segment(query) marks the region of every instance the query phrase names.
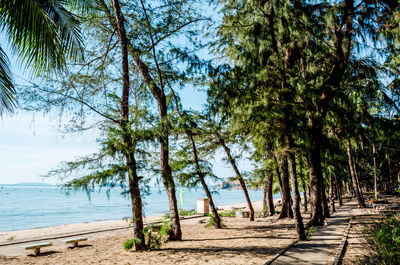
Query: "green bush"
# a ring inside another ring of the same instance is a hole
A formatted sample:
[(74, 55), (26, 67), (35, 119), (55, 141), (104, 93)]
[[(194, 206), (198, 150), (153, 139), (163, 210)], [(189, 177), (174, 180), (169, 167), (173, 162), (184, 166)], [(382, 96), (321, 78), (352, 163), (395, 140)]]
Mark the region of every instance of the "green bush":
[(196, 210), (194, 209), (190, 210), (186, 210), (181, 208), (179, 210), (179, 216), (190, 216), (198, 214)]
[[(207, 222), (205, 226), (207, 228), (216, 226), (215, 225), (215, 221), (213, 217), (210, 217)], [(222, 219), (220, 220), (221, 222), (220, 224), (222, 228), (227, 226), (224, 225), (226, 224), (224, 224)]]
[(234, 217), (236, 216), (236, 212), (239, 210), (222, 210), (224, 211), (220, 211), (219, 214), (218, 212), (219, 216), (224, 217)]
[(311, 227), (307, 229), (306, 230), (305, 232), (307, 240), (310, 240), (313, 232), (315, 231), (315, 227)]
[(371, 236), (371, 243), (373, 251), (373, 254), (368, 258), (370, 262), (377, 264), (382, 264), (389, 265), (399, 264), (400, 260), (400, 213), (399, 215), (392, 217), (387, 218), (378, 223), (375, 224), (365, 231)]
[(161, 237), (165, 237), (169, 236), (169, 235), (171, 228), (171, 223), (169, 221), (165, 221), (161, 226), (161, 228), (159, 234)]
[(132, 239), (127, 239), (124, 243), (124, 248), (125, 250), (129, 250), (133, 248), (134, 244), (134, 240)]
[[(145, 240), (146, 249), (150, 250), (155, 249), (159, 249), (164, 242), (165, 244), (168, 240), (169, 234), (171, 227), (171, 225), (169, 221), (165, 221), (162, 225), (153, 225), (147, 226), (143, 228), (143, 232)], [(142, 241), (138, 238), (134, 238), (136, 239), (127, 239), (124, 244), (124, 248), (125, 250), (129, 250), (133, 248), (135, 244), (140, 244), (141, 242)]]

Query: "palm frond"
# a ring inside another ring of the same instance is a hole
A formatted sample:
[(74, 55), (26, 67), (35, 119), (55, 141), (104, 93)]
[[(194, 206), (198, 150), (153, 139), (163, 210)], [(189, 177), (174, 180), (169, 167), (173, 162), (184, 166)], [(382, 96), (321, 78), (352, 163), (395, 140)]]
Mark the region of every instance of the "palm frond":
[(79, 22), (76, 16), (64, 8), (63, 4), (72, 1), (28, 0), (16, 0), (12, 1), (0, 1), (0, 28), (8, 35), (12, 49), (26, 65), (30, 66), (34, 74), (42, 74), (51, 70), (61, 70), (65, 67), (66, 59), (78, 60), (82, 59), (82, 39), (80, 35), (80, 31)]
[(7, 56), (1, 47), (0, 48), (0, 116), (2, 116), (3, 115), (5, 111), (12, 112), (15, 105), (14, 99), (15, 89), (13, 83), (9, 66), (10, 64)]

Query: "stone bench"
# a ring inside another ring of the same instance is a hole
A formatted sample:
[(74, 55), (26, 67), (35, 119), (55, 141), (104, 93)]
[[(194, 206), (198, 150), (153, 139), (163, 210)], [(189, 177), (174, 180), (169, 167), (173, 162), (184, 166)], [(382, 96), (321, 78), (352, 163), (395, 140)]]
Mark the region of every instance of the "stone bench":
[(71, 244), (74, 246), (72, 247), (77, 247), (79, 242), (83, 241), (87, 241), (89, 239), (86, 237), (76, 237), (78, 238), (74, 238), (62, 240), (64, 242), (67, 244)]
[(238, 211), (235, 213), (237, 219), (238, 218), (249, 218), (250, 214), (250, 212), (248, 211)]
[(26, 250), (33, 250), (35, 254), (36, 255), (40, 254), (40, 249), (43, 247), (48, 247), (53, 245), (53, 243), (51, 242), (43, 242), (41, 243), (33, 244), (22, 246), (20, 247), (23, 248)]

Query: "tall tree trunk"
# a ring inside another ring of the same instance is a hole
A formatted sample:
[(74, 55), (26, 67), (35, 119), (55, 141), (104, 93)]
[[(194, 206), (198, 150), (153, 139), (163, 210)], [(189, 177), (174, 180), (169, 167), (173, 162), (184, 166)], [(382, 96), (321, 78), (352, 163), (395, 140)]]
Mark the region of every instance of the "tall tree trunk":
[(310, 140), (310, 150), (308, 156), (310, 168), (309, 170), (310, 176), (310, 183), (311, 191), (310, 198), (311, 218), (306, 227), (308, 228), (312, 226), (321, 226), (325, 224), (325, 218), (323, 213), (322, 202), (321, 182), (323, 181), (321, 163), (320, 146), (322, 138), (322, 125), (320, 121), (313, 117), (313, 116), (309, 111), (308, 116), (310, 132), (309, 134)]
[(129, 148), (125, 155), (126, 159), (126, 163), (128, 170), (128, 181), (130, 189), (131, 204), (132, 210), (132, 216), (134, 237), (140, 240), (140, 242), (135, 243), (135, 249), (140, 250), (145, 248), (145, 243), (143, 231), (143, 227), (142, 204), (139, 186), (139, 179), (136, 170), (136, 161), (134, 155), (134, 151), (135, 147), (132, 141), (132, 138), (130, 130), (129, 117), (129, 95), (130, 85), (128, 53), (128, 42), (124, 22), (124, 17), (121, 12), (120, 5), (118, 0), (112, 0), (116, 26), (116, 30), (121, 47), (122, 78), (122, 94), (120, 102), (120, 110), (121, 120), (119, 125), (124, 134), (123, 138), (125, 143)]
[(304, 212), (306, 212), (308, 211), (308, 207), (307, 192), (306, 186), (303, 174), (302, 175), (303, 163), (302, 156), (300, 159), (300, 174), (299, 174), (301, 182), (302, 182), (303, 195), (304, 199)]
[(282, 206), (281, 211), (278, 217), (278, 219), (287, 218), (285, 217), (293, 218), (293, 213), (291, 205), (290, 191), (289, 184), (289, 177), (288, 166), (287, 157), (284, 155), (282, 155), (280, 160), (280, 170), (282, 178), (282, 191), (281, 189), (282, 197)]
[(254, 210), (247, 189), (246, 185), (240, 172), (233, 157), (232, 158), (231, 152), (229, 148), (222, 137), (219, 133), (215, 133), (218, 138), (219, 142), (222, 146), (225, 152), (232, 167), (233, 168), (237, 178), (239, 180), (241, 187), (243, 191), (249, 208), (250, 214), (250, 221), (254, 221)]
[(335, 208), (334, 197), (335, 197), (334, 192), (335, 188), (333, 182), (332, 174), (329, 174), (329, 199), (332, 211), (332, 212), (336, 212)]
[(216, 208), (210, 191), (209, 190), (204, 178), (204, 174), (201, 169), (200, 167), (199, 160), (197, 152), (197, 148), (194, 140), (192, 132), (190, 130), (186, 130), (186, 132), (188, 136), (191, 143), (192, 149), (194, 156), (194, 158), (197, 174), (208, 199), (209, 199), (209, 204), (213, 215), (214, 223), (215, 228), (221, 228), (221, 220), (220, 216), (219, 216)]
[(172, 172), (171, 168), (169, 164), (169, 135), (168, 126), (166, 125), (167, 115), (167, 105), (165, 95), (163, 92), (160, 97), (160, 101), (158, 102), (160, 123), (161, 125), (159, 138), (161, 151), (160, 154), (160, 167), (163, 184), (166, 190), (168, 198), (169, 210), (171, 221), (171, 228), (169, 238), (171, 240), (182, 240), (182, 235), (177, 202), (175, 184), (172, 176)]
[(351, 181), (345, 181), (344, 184), (346, 190), (346, 194), (348, 195), (352, 195), (350, 188), (350, 184), (348, 183)]
[(273, 178), (272, 173), (268, 173), (270, 172), (266, 173), (264, 181), (264, 201), (265, 203), (264, 216), (271, 216), (275, 214), (274, 204), (273, 199), (273, 189), (272, 191), (273, 183)]
[(391, 163), (390, 153), (388, 150), (387, 156), (386, 154), (388, 165), (388, 180), (389, 186), (388, 184), (389, 189), (387, 190), (389, 190), (389, 194), (394, 194), (394, 186), (393, 179), (392, 175), (393, 175)]
[(300, 210), (300, 194), (299, 194), (297, 178), (296, 173), (296, 166), (295, 157), (292, 151), (293, 147), (293, 143), (291, 138), (289, 137), (291, 136), (286, 135), (287, 145), (289, 149), (290, 150), (288, 155), (289, 161), (289, 171), (290, 173), (293, 203), (293, 211), (298, 239), (299, 240), (306, 240), (307, 238), (305, 232), (305, 230)]
[(357, 185), (357, 187), (359, 191), (362, 198), (363, 198), (363, 194), (359, 180), (358, 173), (358, 163), (356, 163), (356, 159), (352, 154), (352, 158), (354, 169), (355, 177)]
[(325, 218), (329, 218), (330, 216), (329, 208), (328, 206), (328, 202), (326, 194), (325, 182), (323, 181), (319, 182), (321, 183), (322, 202), (323, 211)]
[[(170, 240), (181, 240), (182, 234), (180, 224), (176, 197), (175, 192), (175, 184), (172, 177), (172, 173), (169, 164), (169, 159), (168, 155), (169, 151), (168, 142), (168, 138), (169, 134), (167, 126), (163, 125), (167, 116), (167, 105), (162, 81), (160, 80), (161, 85), (159, 86), (150, 73), (148, 65), (142, 61), (141, 56), (142, 52), (137, 48), (133, 46), (131, 42), (127, 39), (126, 35), (120, 40), (122, 48), (126, 46), (128, 51), (132, 57), (143, 79), (157, 102), (161, 127), (159, 139), (161, 148), (160, 159), (160, 169), (163, 182), (168, 198), (169, 208), (171, 220)], [(119, 18), (114, 19), (104, 0), (100, 0), (99, 5), (106, 14), (109, 22), (118, 33), (121, 27), (125, 32), (125, 28), (123, 25), (123, 17), (120, 9), (118, 0), (113, 0), (113, 6), (118, 3), (118, 14)], [(129, 91), (124, 90), (121, 101), (128, 95), (129, 97)], [(126, 103), (121, 103), (121, 107), (125, 108), (123, 112), (129, 111), (128, 105), (123, 105)], [(142, 1), (141, 2), (142, 6), (148, 23), (149, 23), (146, 10)], [(155, 56), (154, 51), (155, 47), (153, 44), (153, 56)], [(128, 63), (125, 67), (123, 64), (123, 70), (128, 67)], [(157, 58), (154, 57), (155, 63), (157, 64)], [(123, 87), (125, 87), (124, 83), (125, 78), (123, 78)], [(151, 40), (154, 41), (150, 32), (150, 34)]]
[(263, 215), (264, 217), (268, 216), (267, 211), (267, 176), (266, 174), (264, 178), (263, 195)]
[(276, 152), (273, 157), (275, 164), (275, 170), (278, 181), (279, 186), (281, 193), (280, 191), (281, 195), (281, 201), (283, 201), (282, 193), (283, 187), (281, 173), (279, 168), (279, 164)]
[(149, 38), (152, 43), (152, 53), (154, 62), (156, 66), (158, 78), (158, 83), (153, 78), (149, 71), (148, 65), (142, 61), (140, 55), (143, 53), (131, 44), (129, 50), (142, 77), (157, 102), (158, 107), (160, 127), (159, 130), (160, 154), (160, 168), (162, 180), (167, 194), (171, 221), (171, 228), (169, 236), (169, 240), (182, 240), (182, 233), (180, 223), (176, 194), (175, 184), (172, 175), (172, 171), (169, 162), (169, 131), (167, 123), (167, 103), (164, 88), (165, 84), (162, 73), (160, 70), (156, 53), (154, 40), (149, 18), (147, 14), (147, 10), (142, 0), (140, 1), (148, 28)]
[(137, 174), (137, 166), (135, 157), (134, 153), (136, 148), (135, 144), (133, 141), (130, 129), (130, 123), (125, 120), (123, 120), (120, 125), (121, 125), (123, 133), (124, 133), (123, 138), (128, 151), (125, 156), (126, 158), (126, 163), (128, 170), (128, 179), (130, 195), (131, 200), (132, 218), (134, 237), (140, 241), (135, 241), (135, 250), (142, 250), (146, 249), (146, 245), (144, 236), (143, 231), (143, 224), (142, 201), (140, 191), (139, 182), (139, 178)]
[(378, 199), (378, 195), (377, 180), (377, 158), (375, 142), (372, 143), (373, 151), (373, 159), (374, 175), (374, 197), (376, 201)]
[(200, 181), (204, 190), (205, 190), (206, 195), (209, 200), (209, 204), (213, 215), (214, 223), (215, 228), (220, 229), (218, 228), (222, 228), (221, 223), (221, 219), (219, 215), (216, 207), (213, 200), (211, 193), (208, 188), (204, 179), (204, 175), (205, 174), (201, 173)]
[(339, 183), (336, 176), (335, 177), (335, 189), (336, 195), (338, 199), (339, 207), (342, 207), (342, 202), (341, 191)]
[(142, 203), (139, 185), (139, 178), (136, 172), (136, 163), (135, 158), (132, 153), (131, 155), (127, 157), (129, 183), (132, 212), (132, 220), (133, 224), (134, 238), (140, 239), (140, 243), (135, 241), (135, 250), (141, 250), (145, 249), (145, 241), (143, 231), (143, 220), (142, 207)]
[(400, 170), (397, 175), (398, 185), (398, 189), (400, 193)]
[(361, 193), (357, 184), (358, 183), (357, 178), (355, 171), (355, 168), (353, 164), (353, 160), (351, 150), (350, 140), (346, 140), (347, 151), (349, 167), (353, 185), (353, 187), (358, 203), (359, 207), (364, 208), (366, 207), (363, 199)]

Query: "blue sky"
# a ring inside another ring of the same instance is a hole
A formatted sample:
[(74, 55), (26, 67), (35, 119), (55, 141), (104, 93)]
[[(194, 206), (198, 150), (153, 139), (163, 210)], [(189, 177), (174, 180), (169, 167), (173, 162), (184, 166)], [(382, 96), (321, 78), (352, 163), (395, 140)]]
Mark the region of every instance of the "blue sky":
[[(9, 184), (27, 182), (43, 182), (53, 184), (61, 182), (56, 178), (46, 178), (40, 177), (50, 170), (56, 168), (59, 162), (64, 161), (72, 161), (77, 157), (90, 154), (96, 151), (97, 147), (93, 133), (89, 133), (76, 135), (64, 135), (57, 130), (58, 122), (40, 113), (30, 113), (19, 110), (12, 116), (5, 116), (0, 119), (0, 184)], [(183, 107), (188, 108), (200, 109), (202, 105), (206, 103), (206, 93), (187, 88), (188, 89), (180, 91)], [(30, 80), (36, 80), (30, 74), (28, 70), (24, 68), (4, 45), (7, 41), (4, 35), (0, 35), (0, 42), (7, 53), (11, 61), (11, 69), (15, 76), (21, 76), (25, 79)], [(233, 170), (221, 160), (224, 154), (218, 153), (215, 158), (214, 165), (214, 173), (220, 177), (226, 177), (233, 176)], [(238, 164), (244, 171), (250, 168), (249, 161)]]

